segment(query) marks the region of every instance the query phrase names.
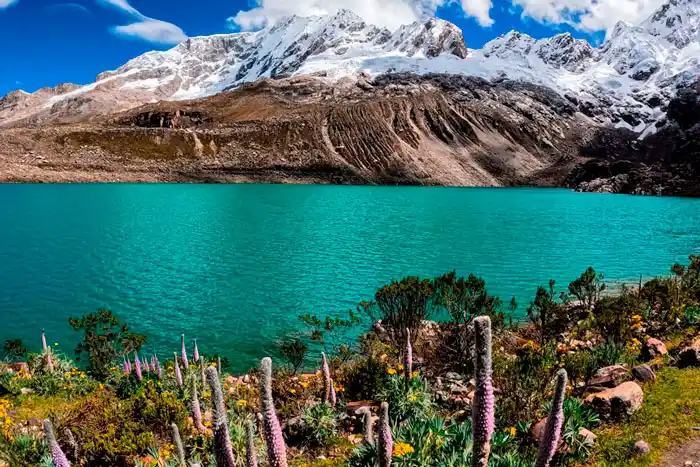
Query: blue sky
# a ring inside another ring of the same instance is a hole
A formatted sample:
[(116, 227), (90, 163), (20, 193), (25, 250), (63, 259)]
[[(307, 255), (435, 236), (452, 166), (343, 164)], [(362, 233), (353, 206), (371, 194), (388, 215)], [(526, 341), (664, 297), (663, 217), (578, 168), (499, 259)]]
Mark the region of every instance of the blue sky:
[[(80, 0), (0, 0), (0, 96), (19, 88), (32, 92), (42, 87), (68, 82), (85, 84), (93, 81), (98, 73), (116, 68), (135, 56), (154, 49), (168, 49), (184, 37), (230, 32), (243, 27), (260, 27), (248, 21), (233, 22), (230, 18), (254, 13), (254, 23), (292, 12), (300, 14), (316, 11), (330, 4), (353, 5), (353, 1), (361, 1), (365, 9), (375, 1), (385, 10), (394, 4), (433, 13), (462, 27), (468, 48), (478, 48), (488, 41), (514, 28), (538, 38), (566, 31), (596, 43), (604, 39), (604, 29), (618, 20), (604, 13), (596, 13), (594, 9), (606, 4), (611, 8), (624, 2), (635, 7), (635, 18), (658, 4), (661, 0), (462, 0), (458, 1), (442, 0), (260, 0), (262, 4), (243, 0)], [(571, 9), (571, 5), (581, 5), (591, 1), (592, 8)], [(378, 18), (391, 17), (392, 11), (377, 11)], [(630, 10), (619, 13), (620, 19), (628, 19), (633, 15)]]

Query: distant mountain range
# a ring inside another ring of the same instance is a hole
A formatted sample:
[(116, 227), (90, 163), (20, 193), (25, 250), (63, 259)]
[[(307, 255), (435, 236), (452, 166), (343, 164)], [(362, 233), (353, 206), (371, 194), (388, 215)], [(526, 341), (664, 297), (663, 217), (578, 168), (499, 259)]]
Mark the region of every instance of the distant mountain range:
[[(101, 73), (94, 83), (84, 86), (68, 84), (31, 93), (15, 91), (0, 99), (0, 128), (6, 128), (3, 136), (16, 151), (19, 136), (38, 131), (70, 132), (77, 126), (92, 135), (107, 131), (141, 131), (138, 138), (147, 138), (144, 127), (190, 132), (239, 131), (241, 123), (264, 125), (286, 119), (278, 110), (291, 104), (297, 119), (323, 133), (330, 123), (328, 114), (315, 121), (310, 114), (297, 114), (306, 105), (309, 112), (334, 112), (345, 106), (364, 102), (394, 106), (397, 99), (418, 102), (432, 96), (437, 121), (426, 123), (408, 115), (407, 131), (416, 133), (419, 145), (406, 144), (388, 114), (380, 116), (376, 132), (385, 131), (393, 169), (372, 161), (370, 142), (364, 166), (354, 166), (325, 136), (320, 136), (319, 163), (345, 174), (332, 181), (499, 185), (506, 184), (573, 184), (580, 189), (689, 194), (686, 189), (668, 188), (665, 184), (632, 182), (634, 170), (651, 167), (640, 153), (639, 143), (677, 123), (667, 115), (671, 103), (693, 90), (700, 71), (700, 0), (670, 0), (639, 25), (618, 24), (599, 48), (565, 34), (541, 40), (513, 31), (486, 44), (481, 50), (469, 49), (460, 28), (434, 17), (392, 31), (369, 24), (347, 9), (330, 16), (292, 17), (259, 31), (191, 38), (169, 51), (144, 53), (116, 70)], [(281, 153), (252, 158), (243, 147), (229, 153), (215, 142), (216, 151), (208, 156), (194, 142), (191, 150), (181, 146), (166, 160), (158, 159), (163, 171), (173, 167), (172, 160), (214, 157), (234, 164), (213, 178), (224, 179), (233, 172), (255, 180), (260, 173), (285, 179), (289, 154)], [(598, 170), (614, 161), (634, 159), (626, 173), (600, 172), (603, 176), (587, 180), (581, 164), (599, 161)], [(41, 161), (77, 153), (56, 140), (50, 147), (38, 143), (25, 149), (43, 154)], [(603, 137), (626, 142), (620, 152), (591, 158), (591, 150)], [(527, 141), (503, 130), (523, 118), (518, 131), (533, 127)], [(450, 169), (431, 171), (429, 159), (450, 157)], [(5, 162), (15, 167), (6, 173), (15, 173), (23, 163), (16, 160), (20, 155), (6, 148)], [(468, 143), (457, 139), (463, 125), (473, 127)], [(242, 106), (245, 99), (265, 101), (259, 108)], [(495, 136), (479, 135), (479, 118), (489, 118), (481, 125)], [(184, 170), (194, 179), (203, 170), (201, 165)], [(458, 123), (436, 102), (442, 99), (455, 115)], [(434, 133), (441, 124), (455, 140)], [(111, 162), (100, 169), (110, 173), (121, 170)], [(348, 120), (338, 128), (350, 134), (355, 130), (341, 126), (362, 123)], [(95, 151), (96, 140), (90, 138), (84, 150)], [(691, 159), (691, 181), (697, 168), (697, 157)], [(304, 147), (304, 134), (289, 137)], [(293, 170), (316, 172), (302, 163)], [(112, 158), (108, 149), (100, 148), (101, 157)], [(211, 161), (199, 160), (212, 171)], [(82, 174), (91, 170), (78, 164)], [(324, 171), (317, 178), (328, 181)], [(230, 112), (221, 110), (225, 101)]]

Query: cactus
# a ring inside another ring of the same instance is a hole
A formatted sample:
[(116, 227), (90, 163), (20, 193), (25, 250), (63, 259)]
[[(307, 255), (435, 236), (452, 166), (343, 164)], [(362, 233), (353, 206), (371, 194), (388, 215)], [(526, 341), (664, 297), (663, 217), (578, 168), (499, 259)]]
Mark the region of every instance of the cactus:
[(172, 432), (173, 444), (175, 445), (176, 451), (177, 460), (180, 467), (186, 467), (186, 458), (184, 449), (183, 445), (177, 425), (174, 423), (171, 424)]
[(404, 366), (405, 388), (408, 392), (410, 381), (412, 376), (413, 368), (413, 353), (410, 336), (410, 331), (411, 330), (407, 329), (407, 343), (404, 355)]
[(44, 352), (47, 352), (48, 348), (46, 340), (45, 333), (44, 329), (42, 329), (41, 338), (42, 344), (42, 348)]
[(181, 370), (180, 371), (177, 355), (178, 354), (174, 353), (174, 368), (176, 381), (178, 385), (178, 387), (182, 388), (183, 386), (183, 382)]
[(247, 425), (247, 433), (246, 456), (246, 467), (258, 467), (256, 450), (255, 449), (255, 428), (252, 420), (248, 420)]
[(142, 381), (143, 377), (142, 374), (142, 370), (141, 363), (139, 359), (138, 354), (139, 353), (135, 352), (135, 359), (134, 357), (135, 363), (135, 369), (136, 375), (139, 381)]
[(185, 338), (184, 334), (181, 334), (181, 355), (184, 368), (188, 370), (189, 366), (185, 344)]
[(232, 449), (228, 426), (228, 420), (223, 395), (222, 389), (217, 370), (213, 367), (210, 367), (206, 370), (207, 374), (207, 379), (212, 392), (213, 422), (214, 442), (216, 463), (217, 467), (235, 467), (235, 460)]
[(567, 374), (566, 370), (562, 369), (557, 372), (556, 379), (556, 385), (551, 408), (539, 448), (538, 456), (535, 467), (548, 467), (557, 450), (559, 444), (564, 417), (563, 412), (563, 405), (565, 397), (567, 384)]
[(262, 359), (261, 364), (260, 387), (260, 407), (263, 417), (263, 432), (267, 447), (268, 461), (270, 467), (287, 467), (286, 448), (282, 434), (281, 427), (276, 412), (272, 395), (272, 360), (268, 357)]
[(391, 465), (393, 449), (393, 440), (391, 430), (389, 423), (389, 408), (388, 403), (382, 402), (380, 407), (379, 428), (378, 438), (379, 446), (378, 445), (379, 463), (379, 467), (390, 467)]
[(57, 441), (54, 435), (53, 428), (51, 421), (45, 420), (43, 425), (45, 436), (50, 452), (54, 467), (70, 467), (70, 464)]
[(206, 430), (202, 422), (202, 417), (201, 408), (198, 396), (196, 381), (195, 377), (193, 374), (191, 378), (192, 386), (192, 414), (194, 423), (197, 430), (204, 433)]
[(474, 365), (475, 369), (476, 388), (472, 410), (473, 428), (473, 446), (472, 463), (473, 467), (487, 467), (490, 453), (490, 441), (494, 428), (494, 407), (495, 403), (492, 382), (492, 369), (491, 352), (492, 348), (491, 329), (491, 322), (489, 316), (479, 316), (474, 321), (475, 345)]
[(322, 367), (323, 387), (324, 391), (323, 402), (326, 403), (330, 403), (332, 380), (330, 374), (329, 366), (327, 360), (326, 356), (324, 352), (322, 352)]
[(198, 350), (196, 338), (194, 340), (193, 360), (193, 361), (198, 362), (200, 358), (199, 352)]

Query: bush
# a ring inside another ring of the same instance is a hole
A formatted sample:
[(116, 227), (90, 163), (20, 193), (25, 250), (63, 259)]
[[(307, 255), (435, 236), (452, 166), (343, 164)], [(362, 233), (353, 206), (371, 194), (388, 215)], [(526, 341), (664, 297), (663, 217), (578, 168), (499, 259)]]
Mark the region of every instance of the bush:
[(299, 339), (289, 340), (285, 341), (280, 344), (280, 354), (290, 367), (292, 374), (296, 374), (303, 366), (305, 358), (309, 350), (308, 346), (304, 342)]
[(76, 346), (75, 353), (77, 362), (81, 362), (85, 357), (88, 361), (88, 373), (97, 379), (103, 381), (109, 376), (109, 370), (119, 358), (129, 353), (140, 350), (146, 340), (145, 336), (131, 332), (128, 325), (120, 323), (119, 319), (109, 310), (99, 309), (97, 313), (92, 313), (80, 318), (70, 318), (69, 322), (75, 331), (83, 331), (83, 341)]
[(404, 376), (398, 371), (389, 369), (393, 374), (388, 378), (384, 387), (380, 389), (377, 399), (389, 403), (389, 414), (391, 419), (401, 421), (411, 418), (415, 419), (428, 418), (433, 415), (435, 408), (432, 394), (426, 382), (418, 376), (411, 378), (408, 389), (406, 392)]
[(22, 359), (27, 355), (28, 351), (26, 347), (23, 343), (21, 339), (12, 339), (10, 340), (6, 340), (3, 346), (3, 350), (4, 358), (10, 361), (16, 361)]
[(568, 287), (569, 293), (578, 299), (586, 310), (591, 309), (594, 304), (598, 301), (602, 292), (606, 289), (606, 285), (603, 282), (603, 274), (597, 274), (593, 268), (589, 267), (580, 277), (570, 283)]
[(633, 316), (638, 313), (637, 302), (632, 296), (626, 294), (614, 297), (604, 297), (596, 303), (593, 312), (594, 325), (602, 337), (609, 343), (619, 344), (624, 344), (633, 338)]
[(303, 440), (303, 444), (309, 447), (328, 447), (333, 441), (337, 439), (339, 434), (335, 411), (326, 403), (317, 403), (319, 404), (308, 405), (303, 408), (300, 416), (301, 430), (299, 434)]
[(556, 301), (554, 287), (556, 281), (550, 280), (548, 289), (539, 285), (535, 299), (531, 303), (527, 310), (528, 317), (534, 326), (539, 336), (539, 343), (542, 347), (564, 329), (560, 322), (563, 310), (561, 305)]

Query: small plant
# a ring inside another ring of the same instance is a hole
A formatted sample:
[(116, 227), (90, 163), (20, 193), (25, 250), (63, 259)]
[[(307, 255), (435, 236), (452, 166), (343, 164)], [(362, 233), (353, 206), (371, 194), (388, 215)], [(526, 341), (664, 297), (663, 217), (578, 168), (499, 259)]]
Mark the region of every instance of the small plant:
[(599, 299), (601, 295), (606, 289), (605, 283), (603, 282), (604, 278), (602, 274), (597, 274), (593, 267), (589, 267), (580, 277), (570, 283), (568, 287), (569, 293), (578, 299), (586, 310), (590, 310)]
[(19, 360), (23, 358), (27, 355), (28, 351), (26, 347), (23, 343), (21, 339), (13, 339), (9, 340), (6, 340), (3, 345), (3, 349), (4, 357), (10, 361), (14, 361)]
[(300, 416), (303, 433), (300, 434), (305, 443), (311, 447), (325, 447), (330, 445), (338, 436), (338, 429), (335, 411), (326, 403), (319, 403), (321, 404), (308, 405), (303, 408)]
[(556, 301), (554, 287), (556, 281), (550, 280), (548, 288), (540, 286), (537, 291), (535, 299), (531, 303), (527, 311), (528, 316), (538, 332), (539, 336), (539, 345), (543, 346), (557, 334), (559, 327), (557, 322), (561, 311), (561, 305)]

